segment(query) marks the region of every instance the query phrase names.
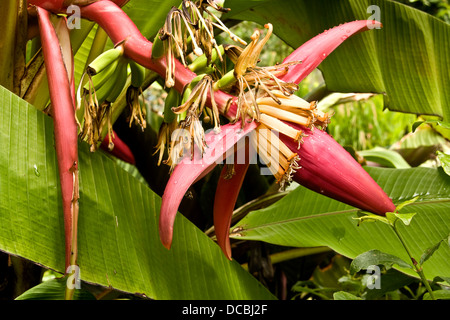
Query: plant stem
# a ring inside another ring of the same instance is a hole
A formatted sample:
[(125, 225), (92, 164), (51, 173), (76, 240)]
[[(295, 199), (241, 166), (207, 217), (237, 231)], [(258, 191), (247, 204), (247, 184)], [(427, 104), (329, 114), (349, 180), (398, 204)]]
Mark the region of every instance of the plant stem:
[[(55, 139), (55, 145), (57, 157), (61, 189), (64, 218), (65, 242), (66, 255), (65, 260), (65, 270), (67, 271), (69, 266), (75, 266), (77, 259), (77, 232), (78, 206), (78, 145), (77, 126), (75, 120), (75, 112), (69, 77), (63, 59), (59, 41), (54, 27), (50, 19), (50, 13), (44, 9), (37, 8), (39, 22), (39, 26), (48, 81), (50, 96), (52, 103), (52, 114), (54, 123)], [(67, 286), (66, 298), (71, 299), (73, 296), (73, 290)]]
[[(310, 248), (297, 248), (275, 253), (269, 256), (272, 264), (280, 263), (286, 261), (301, 257), (317, 254), (331, 251), (332, 250), (328, 247), (314, 247)], [(248, 270), (248, 265), (249, 264), (245, 263), (241, 265), (245, 270)]]
[(217, 91), (222, 89), (235, 83), (237, 80), (234, 75), (234, 70), (232, 70), (227, 73), (220, 79), (216, 82), (214, 84), (214, 90)]
[(303, 291), (314, 295), (324, 300), (331, 300), (330, 298), (323, 294), (318, 291), (321, 290), (326, 290), (324, 289), (311, 289), (307, 287), (303, 287), (302, 290)]
[(13, 78), (14, 92), (20, 96), (22, 94), (21, 89), (21, 80), (25, 74), (26, 64), (26, 48), (28, 39), (27, 38), (28, 21), (27, 10), (27, 0), (18, 0), (18, 6), (16, 28), (15, 36), (14, 57), (14, 73)]
[(315, 247), (311, 248), (297, 248), (280, 252), (272, 254), (270, 257), (272, 264), (274, 264), (286, 261), (305, 256), (307, 256), (322, 253), (329, 252), (333, 251), (328, 247)]
[(422, 267), (419, 267), (417, 262), (412, 255), (411, 252), (407, 246), (406, 243), (398, 230), (394, 222), (392, 226), (394, 231), (401, 243), (411, 260), (413, 264), (414, 269), (418, 274), (421, 280), (425, 286), (430, 295), (430, 297), (434, 300), (436, 299), (435, 298), (432, 290), (430, 285), (423, 272)]
[(436, 300), (436, 299), (429, 283), (425, 276), (423, 271), (422, 268), (417, 268), (416, 266), (416, 270), (420, 277), (426, 288), (429, 293), (432, 300)]

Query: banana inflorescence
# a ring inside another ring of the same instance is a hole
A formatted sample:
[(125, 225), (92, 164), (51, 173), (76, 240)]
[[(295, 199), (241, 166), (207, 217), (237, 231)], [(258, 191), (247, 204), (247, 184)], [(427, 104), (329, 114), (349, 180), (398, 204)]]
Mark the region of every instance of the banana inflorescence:
[[(143, 93), (142, 88), (145, 82), (146, 74), (146, 69), (142, 66), (135, 62), (131, 60), (129, 64), (131, 73), (131, 85), (128, 87), (126, 95), (127, 105), (129, 106), (130, 112), (129, 122), (130, 128), (133, 123), (140, 126), (143, 131), (146, 127), (146, 112), (145, 101), (143, 97)], [(138, 99), (142, 96), (142, 100)]]
[[(145, 114), (146, 116), (145, 108), (142, 110), (139, 97), (142, 93), (142, 85), (144, 84), (146, 69), (123, 55), (123, 47), (120, 45), (108, 50), (101, 54), (89, 64), (80, 82), (77, 94), (77, 119), (80, 129), (79, 137), (89, 143), (91, 147), (91, 151), (96, 151), (106, 134), (108, 137), (110, 150), (114, 147), (113, 141), (114, 135), (112, 128), (112, 114), (114, 106), (114, 102), (119, 98), (124, 90), (127, 90), (126, 95), (127, 103), (131, 109), (130, 126), (133, 119), (144, 129), (146, 125)], [(127, 82), (131, 73), (131, 84), (127, 89)]]

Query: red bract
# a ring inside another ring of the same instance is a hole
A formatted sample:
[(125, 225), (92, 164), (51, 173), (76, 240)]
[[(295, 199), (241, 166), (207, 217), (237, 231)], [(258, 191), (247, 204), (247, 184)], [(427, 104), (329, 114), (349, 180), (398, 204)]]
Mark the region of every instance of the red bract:
[(101, 148), (108, 153), (123, 161), (124, 161), (133, 165), (135, 165), (135, 158), (131, 150), (130, 149), (120, 137), (114, 132), (112, 139), (114, 146), (112, 150), (109, 149), (109, 141), (108, 137), (105, 137), (101, 144)]
[(298, 144), (288, 137), (280, 136), (281, 140), (294, 152), (298, 153), (300, 157), (299, 166), (301, 167), (294, 172), (293, 180), (307, 188), (329, 197), (361, 209), (381, 215), (385, 215), (386, 212), (395, 212), (395, 206), (392, 201), (381, 188), (349, 153), (329, 135), (325, 132), (317, 129), (312, 130), (293, 124), (289, 124), (304, 131), (305, 135), (303, 141), (299, 149)]
[(73, 70), (72, 68), (66, 67), (62, 53), (67, 50), (61, 50), (59, 40), (55, 30), (50, 20), (50, 13), (43, 8), (37, 8), (43, 53), (48, 76), (49, 91), (52, 104), (52, 113), (54, 122), (55, 138), (55, 144), (57, 156), (62, 193), (65, 229), (66, 267), (75, 264), (77, 251), (76, 246), (76, 236), (78, 209), (78, 162), (77, 127), (75, 120), (75, 112), (73, 92), (67, 70)]
[(371, 28), (378, 28), (382, 26), (378, 21), (359, 20), (357, 21), (352, 21), (330, 29), (316, 36), (305, 43), (284, 59), (283, 63), (294, 61), (301, 61), (302, 63), (289, 67), (289, 72), (285, 75), (280, 77), (282, 81), (299, 83), (301, 81), (308, 75), (333, 51), (341, 44), (351, 36)]
[(234, 172), (232, 177), (226, 176), (229, 174), (227, 165), (223, 167), (219, 180), (216, 191), (214, 203), (214, 219), (215, 233), (217, 242), (228, 259), (232, 260), (231, 249), (229, 238), (229, 231), (231, 224), (232, 213), (247, 171), (250, 163), (246, 163), (235, 163), (233, 168)]
[(257, 126), (254, 122), (246, 125), (244, 129), (240, 130), (241, 125), (239, 121), (235, 124), (223, 125), (221, 132), (217, 134), (212, 132), (206, 135), (206, 142), (208, 146), (204, 155), (201, 155), (196, 148), (193, 157), (185, 157), (175, 168), (168, 182), (162, 198), (159, 226), (161, 240), (164, 246), (169, 249), (172, 243), (174, 221), (179, 206), (189, 187), (208, 173), (216, 166), (216, 164), (222, 162), (224, 154), (248, 133), (252, 131)]

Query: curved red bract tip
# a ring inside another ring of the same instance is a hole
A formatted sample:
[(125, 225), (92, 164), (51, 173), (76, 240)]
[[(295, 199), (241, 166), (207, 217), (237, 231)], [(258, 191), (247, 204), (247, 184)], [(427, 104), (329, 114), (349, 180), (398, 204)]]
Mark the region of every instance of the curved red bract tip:
[(134, 165), (136, 164), (135, 158), (132, 152), (128, 146), (124, 141), (120, 139), (116, 132), (113, 131), (113, 135), (112, 140), (114, 147), (111, 151), (108, 147), (109, 145), (109, 140), (108, 136), (105, 137), (102, 142), (100, 146), (103, 150), (112, 155), (123, 161), (131, 164)]
[(282, 141), (292, 150), (298, 153), (300, 158), (299, 164), (301, 168), (294, 173), (293, 180), (309, 189), (360, 209), (384, 216), (386, 212), (391, 212), (395, 211), (395, 206), (392, 201), (383, 190), (354, 158), (338, 143), (329, 135), (325, 132), (318, 129), (311, 130), (291, 123), (288, 123), (292, 126), (305, 131), (304, 141), (298, 149), (298, 143), (284, 136), (281, 136)]
[(256, 122), (248, 123), (241, 129), (241, 121), (234, 124), (229, 124), (221, 126), (221, 131), (219, 134), (212, 131), (206, 134), (205, 138), (207, 146), (205, 154), (199, 154), (198, 148), (195, 148), (194, 157), (185, 157), (181, 162), (177, 164), (169, 179), (163, 195), (160, 213), (159, 227), (160, 237), (161, 241), (166, 248), (171, 248), (173, 233), (173, 227), (178, 208), (189, 187), (213, 169), (218, 162), (221, 162), (228, 149), (233, 148), (235, 144), (257, 126)]
[(215, 196), (214, 205), (214, 225), (217, 242), (227, 258), (232, 261), (231, 247), (229, 239), (229, 231), (231, 223), (232, 214), (243, 182), (250, 163), (239, 164), (237, 162), (234, 166), (234, 175), (228, 179), (224, 178), (227, 174), (227, 167), (225, 166), (222, 170), (218, 183)]
[(373, 20), (358, 20), (356, 21), (352, 21), (330, 29), (316, 36), (305, 43), (284, 59), (283, 63), (294, 61), (301, 61), (301, 63), (289, 67), (288, 73), (280, 77), (283, 81), (299, 83), (308, 75), (331, 53), (341, 44), (351, 36), (363, 31), (364, 31), (374, 28), (381, 28), (383, 24)]

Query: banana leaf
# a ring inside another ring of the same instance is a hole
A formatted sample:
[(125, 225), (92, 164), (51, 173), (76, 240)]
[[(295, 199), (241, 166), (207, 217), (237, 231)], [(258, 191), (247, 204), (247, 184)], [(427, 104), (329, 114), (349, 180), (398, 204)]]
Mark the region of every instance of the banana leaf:
[[(158, 221), (161, 199), (144, 184), (116, 164), (116, 161), (99, 152), (91, 153), (87, 145), (80, 142), (80, 211), (78, 233), (80, 280), (130, 293), (139, 293), (153, 299), (273, 299), (273, 295), (236, 262), (227, 260), (217, 245), (180, 214), (176, 220), (176, 238), (170, 251), (164, 248), (159, 240)], [(4, 88), (0, 86), (0, 143), (2, 150), (0, 157), (0, 250), (32, 261), (47, 268), (64, 274), (64, 231), (59, 180), (54, 145), (53, 124), (50, 118)]]

